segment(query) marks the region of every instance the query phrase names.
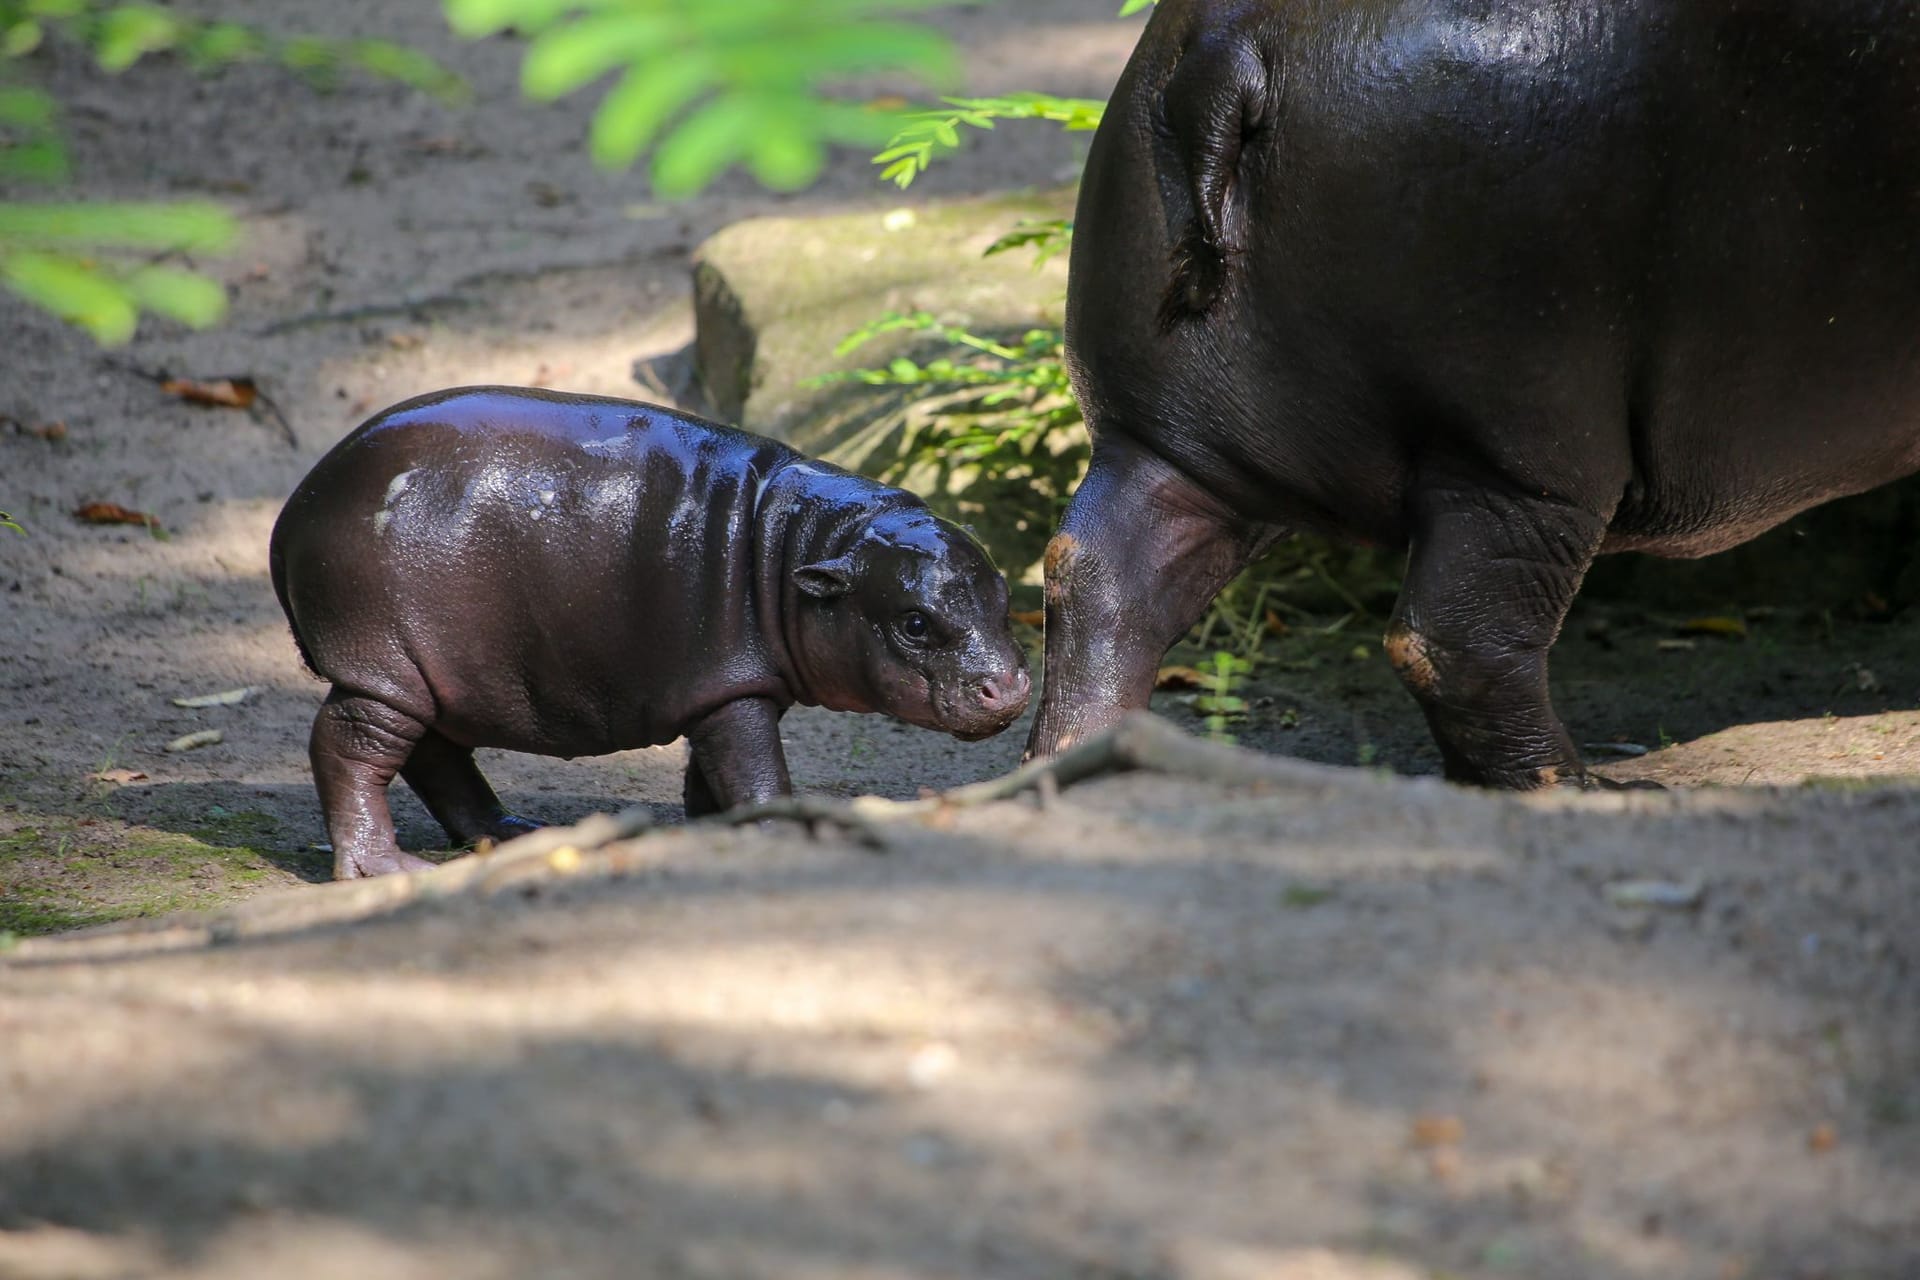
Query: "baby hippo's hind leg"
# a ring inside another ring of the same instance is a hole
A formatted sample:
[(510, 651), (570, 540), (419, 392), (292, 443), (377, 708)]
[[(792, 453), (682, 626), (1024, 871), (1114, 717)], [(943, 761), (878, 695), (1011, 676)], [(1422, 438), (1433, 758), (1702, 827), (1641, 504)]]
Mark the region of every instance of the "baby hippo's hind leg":
[(387, 787), (427, 730), (419, 721), (377, 700), (334, 687), (315, 720), (310, 740), (310, 758), (334, 856), (334, 878), (349, 879), (431, 867), (430, 862), (399, 850), (387, 799)]
[(486, 838), (499, 844), (545, 825), (513, 814), (505, 809), (475, 763), (472, 749), (457, 744), (429, 728), (415, 745), (400, 774), (421, 799), (457, 847), (469, 847)]

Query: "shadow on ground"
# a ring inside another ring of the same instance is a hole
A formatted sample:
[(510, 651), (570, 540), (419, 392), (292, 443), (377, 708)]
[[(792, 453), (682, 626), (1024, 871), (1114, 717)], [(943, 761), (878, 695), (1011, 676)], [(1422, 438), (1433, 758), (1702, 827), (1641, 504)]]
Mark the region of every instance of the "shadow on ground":
[[(1920, 793), (1612, 797), (1528, 803), (1347, 774), (1323, 788), (1228, 788), (1142, 776), (1074, 792), (1046, 813), (1020, 802), (893, 831), (884, 857), (833, 842), (694, 828), (624, 846), (623, 861), (400, 910), (380, 919), (130, 958), (29, 951), (0, 971), (14, 1085), (0, 1112), (0, 1269), (38, 1278), (59, 1242), (150, 1274), (220, 1275), (377, 1262), (386, 1274), (791, 1276), (1424, 1277), (1814, 1275), (1904, 1278), (1919, 1261), (1920, 1029), (1914, 1023), (1920, 870), (1910, 852)], [(1685, 875), (1709, 886), (1697, 912), (1624, 912), (1599, 890), (1622, 877)]]

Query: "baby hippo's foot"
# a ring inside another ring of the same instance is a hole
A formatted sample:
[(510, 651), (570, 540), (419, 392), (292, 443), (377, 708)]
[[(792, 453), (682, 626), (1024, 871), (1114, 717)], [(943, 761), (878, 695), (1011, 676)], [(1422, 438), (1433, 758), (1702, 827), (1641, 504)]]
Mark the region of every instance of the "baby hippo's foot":
[(510, 813), (503, 813), (486, 825), (474, 838), (466, 842), (469, 846), (478, 845), (484, 841), (496, 846), (543, 828), (549, 824)]
[(384, 850), (364, 850), (358, 851), (336, 850), (334, 870), (334, 879), (342, 880), (432, 869), (437, 864), (394, 847)]

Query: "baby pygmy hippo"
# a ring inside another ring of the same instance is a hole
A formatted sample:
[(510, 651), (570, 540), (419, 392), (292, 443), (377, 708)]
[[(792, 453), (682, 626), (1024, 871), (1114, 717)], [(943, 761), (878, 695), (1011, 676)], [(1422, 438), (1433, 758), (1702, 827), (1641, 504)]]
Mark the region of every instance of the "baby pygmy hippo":
[(370, 419), (325, 456), (291, 496), (271, 535), (271, 576), (305, 662), (333, 685), (311, 731), (311, 761), (339, 879), (428, 866), (398, 848), (385, 791), (399, 772), (457, 844), (506, 839), (540, 825), (505, 811), (472, 759), (477, 746), (572, 758), (689, 739), (685, 800), (689, 818), (787, 794), (791, 789), (777, 724), (793, 703), (886, 714), (973, 741), (999, 732), (1022, 713), (1031, 691), (1024, 652), (1008, 630), (1008, 587), (979, 544), (912, 495), (808, 459), (779, 443), (654, 406), (615, 399), (486, 386), (411, 399)]

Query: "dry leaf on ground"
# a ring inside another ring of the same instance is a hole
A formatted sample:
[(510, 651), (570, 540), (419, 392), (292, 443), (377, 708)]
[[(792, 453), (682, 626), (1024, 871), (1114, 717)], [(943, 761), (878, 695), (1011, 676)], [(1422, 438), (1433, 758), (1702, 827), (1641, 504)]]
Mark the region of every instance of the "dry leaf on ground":
[(1416, 1117), (1411, 1128), (1411, 1140), (1414, 1146), (1421, 1148), (1432, 1148), (1457, 1144), (1464, 1137), (1464, 1125), (1458, 1117), (1450, 1115), (1426, 1114)]
[(154, 529), (159, 528), (159, 521), (153, 515), (128, 508), (115, 503), (95, 501), (82, 504), (72, 512), (73, 517), (87, 523), (136, 525)]
[(174, 698), (170, 700), (172, 705), (180, 708), (193, 709), (238, 705), (263, 690), (261, 686), (246, 686), (216, 693), (196, 696)]
[(168, 742), (165, 747), (166, 751), (174, 753), (184, 752), (206, 746), (215, 745), (223, 741), (223, 732), (209, 729), (187, 734)]
[(251, 407), (258, 395), (258, 388), (253, 379), (246, 377), (234, 377), (202, 380), (179, 378), (163, 380), (160, 385), (163, 391), (191, 403), (209, 406), (242, 409)]

